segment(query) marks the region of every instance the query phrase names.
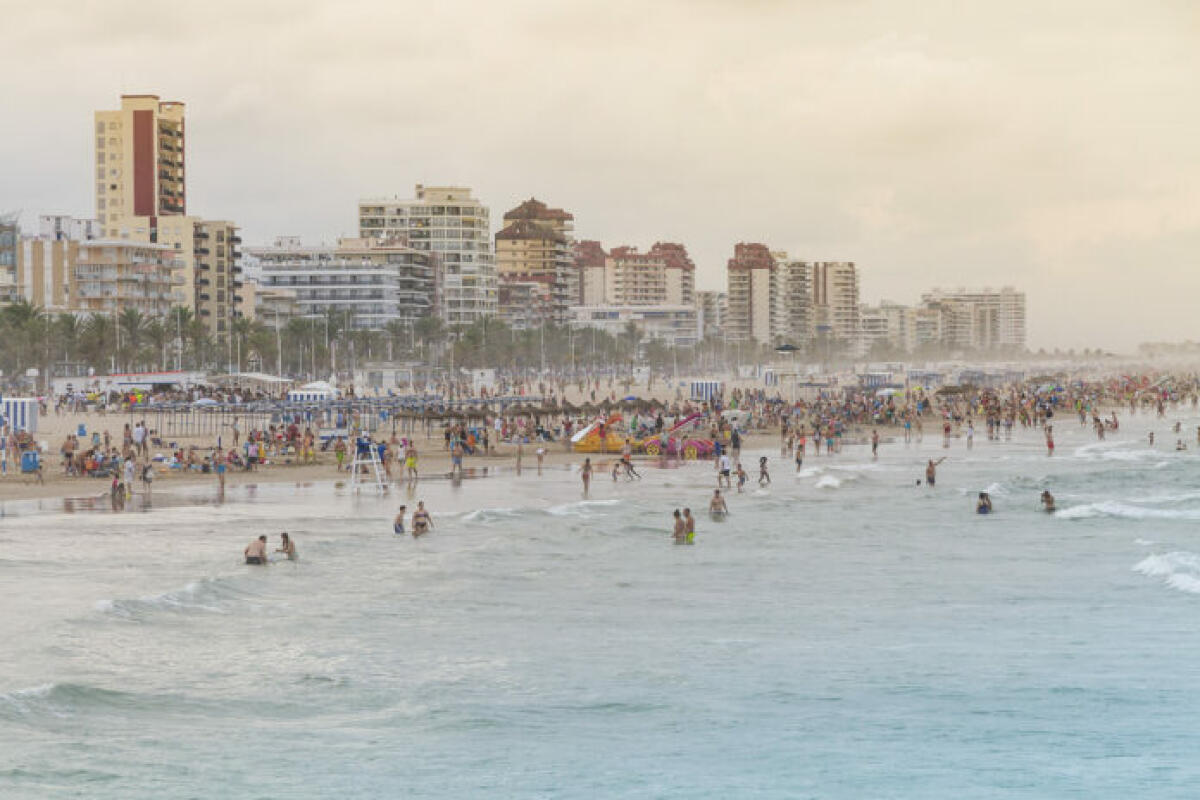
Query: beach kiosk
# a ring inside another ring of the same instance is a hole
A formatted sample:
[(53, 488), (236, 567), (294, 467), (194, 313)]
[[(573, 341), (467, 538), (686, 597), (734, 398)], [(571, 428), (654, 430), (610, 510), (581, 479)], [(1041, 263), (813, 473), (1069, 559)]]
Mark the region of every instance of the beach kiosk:
[(287, 396), (288, 402), (299, 403), (322, 403), (332, 401), (338, 397), (339, 391), (330, 383), (323, 381), (315, 381), (289, 391)]

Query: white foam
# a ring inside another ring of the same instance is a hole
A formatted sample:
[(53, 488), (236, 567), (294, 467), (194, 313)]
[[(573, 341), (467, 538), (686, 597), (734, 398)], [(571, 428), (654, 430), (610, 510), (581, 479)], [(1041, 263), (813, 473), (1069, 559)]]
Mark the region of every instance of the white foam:
[(1133, 570), (1148, 577), (1161, 578), (1166, 585), (1177, 590), (1191, 594), (1200, 594), (1200, 554), (1183, 551), (1175, 551), (1163, 554), (1155, 554), (1148, 556), (1134, 566)]
[(1200, 510), (1177, 510), (1146, 508), (1117, 501), (1104, 501), (1093, 503), (1070, 507), (1057, 512), (1057, 517), (1068, 519), (1084, 519), (1100, 517), (1110, 517), (1130, 519), (1167, 519), (1200, 520)]

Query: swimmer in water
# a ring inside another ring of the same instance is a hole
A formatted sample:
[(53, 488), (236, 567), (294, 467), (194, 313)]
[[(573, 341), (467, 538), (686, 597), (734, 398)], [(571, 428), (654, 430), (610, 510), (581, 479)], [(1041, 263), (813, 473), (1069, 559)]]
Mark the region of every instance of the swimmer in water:
[(394, 520), (393, 527), (394, 534), (399, 535), (403, 535), (405, 532), (404, 523), (406, 511), (406, 505), (401, 505)]
[(267, 535), (260, 535), (257, 539), (252, 542), (244, 549), (245, 563), (252, 565), (267, 565), (266, 547)]
[(1054, 496), (1047, 490), (1044, 490), (1041, 495), (1041, 503), (1044, 511), (1048, 513), (1053, 513), (1056, 511), (1055, 500)]
[(987, 492), (980, 492), (978, 498), (977, 507), (976, 509), (978, 514), (987, 514), (992, 512), (993, 508), (991, 498)]
[(715, 489), (709, 505), (710, 513), (714, 515), (723, 515), (728, 513), (728, 509), (725, 500), (722, 496), (719, 489)]

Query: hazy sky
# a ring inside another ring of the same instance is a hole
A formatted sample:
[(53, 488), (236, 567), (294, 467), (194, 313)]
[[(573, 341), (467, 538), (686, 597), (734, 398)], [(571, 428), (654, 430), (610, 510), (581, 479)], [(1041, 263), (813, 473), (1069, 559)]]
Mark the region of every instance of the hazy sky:
[(1200, 2), (891, 2), (740, 0), (577, 2), (569, 0), (342, 0), (325, 3), (246, 0), (65, 2), (0, 0), (4, 22), (0, 210), (91, 214), (92, 110), (118, 107), (120, 93), (153, 93), (188, 103), (189, 212), (238, 221), (249, 244), (292, 233), (317, 241), (355, 232), (356, 200), (363, 195), (411, 195), (415, 182), (467, 184), (492, 208), (494, 228), (505, 210), (531, 195), (575, 213), (577, 236), (647, 246), (657, 239), (685, 242), (696, 259), (700, 288), (724, 286), (724, 264), (736, 241), (762, 241), (804, 259), (858, 261), (865, 301), (915, 302), (928, 286), (1017, 285), (1028, 293), (1030, 346), (1128, 348), (1143, 340), (1200, 338)]

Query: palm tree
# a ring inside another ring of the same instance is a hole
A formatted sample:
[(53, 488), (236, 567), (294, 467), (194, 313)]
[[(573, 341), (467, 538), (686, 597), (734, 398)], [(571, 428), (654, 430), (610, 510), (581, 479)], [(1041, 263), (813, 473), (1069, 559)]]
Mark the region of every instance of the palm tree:
[(254, 323), (246, 317), (238, 316), (233, 319), (230, 329), (230, 335), (233, 340), (233, 347), (237, 361), (237, 371), (242, 372), (242, 360), (250, 354), (249, 337), (254, 328)]
[(101, 314), (92, 314), (83, 325), (83, 334), (80, 341), (79, 350), (83, 359), (94, 366), (101, 367), (111, 365), (110, 358), (115, 348), (116, 336), (116, 326), (112, 318)]
[(141, 348), (144, 341), (145, 329), (149, 319), (139, 310), (135, 308), (125, 308), (118, 317), (118, 324), (121, 335), (121, 347), (118, 356), (122, 358), (127, 370), (132, 371), (140, 365)]
[(162, 318), (152, 318), (145, 325), (143, 335), (146, 342), (148, 359), (152, 363), (157, 363), (160, 369), (168, 369), (166, 354), (166, 344), (172, 339), (173, 335)]

